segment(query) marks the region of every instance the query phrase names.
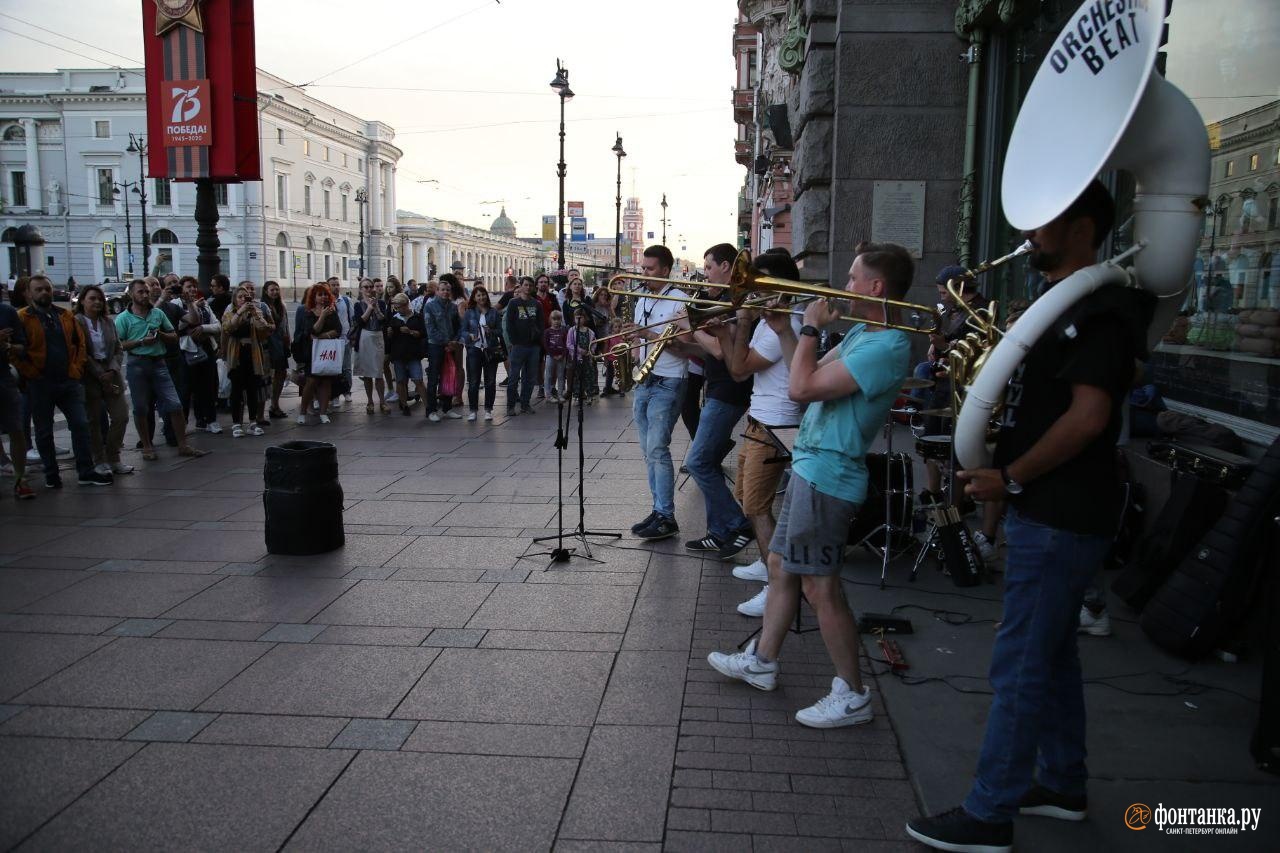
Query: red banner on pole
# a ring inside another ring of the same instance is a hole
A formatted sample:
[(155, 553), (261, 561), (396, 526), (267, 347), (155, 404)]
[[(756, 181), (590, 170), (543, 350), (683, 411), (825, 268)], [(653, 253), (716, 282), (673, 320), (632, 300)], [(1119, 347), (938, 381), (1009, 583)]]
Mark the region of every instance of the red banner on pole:
[(149, 139), (154, 141), (148, 150), (150, 176), (183, 180), (209, 178), (221, 182), (260, 180), (253, 0), (142, 0)]

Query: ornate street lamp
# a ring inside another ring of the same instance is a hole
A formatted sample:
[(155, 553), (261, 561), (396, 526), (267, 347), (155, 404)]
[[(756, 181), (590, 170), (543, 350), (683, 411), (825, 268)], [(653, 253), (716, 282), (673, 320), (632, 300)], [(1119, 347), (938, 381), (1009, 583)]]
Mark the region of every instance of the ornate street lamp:
[(668, 222), (667, 217), (667, 211), (668, 203), (664, 192), (660, 205), (663, 211), (662, 222), (663, 227), (662, 232), (662, 245), (666, 247), (667, 240), (666, 231)]
[(564, 187), (567, 170), (565, 160), (565, 103), (572, 98), (574, 94), (569, 85), (567, 68), (565, 68), (557, 57), (557, 68), (556, 75), (550, 85), (558, 94), (560, 101), (560, 124), (559, 128), (560, 156), (558, 167), (559, 188), (558, 227), (558, 243), (557, 264), (559, 269), (563, 269), (565, 256), (564, 211), (565, 202)]
[(612, 150), (617, 159), (617, 188), (615, 201), (616, 205), (615, 241), (615, 268), (620, 271), (621, 211), (621, 163), (626, 154), (620, 134), (619, 132)]
[(140, 172), (136, 190), (140, 198), (142, 242), (143, 276), (149, 275), (149, 236), (146, 217), (147, 194), (146, 189), (146, 176), (145, 159), (147, 151), (147, 144), (144, 136), (137, 135), (130, 131), (129, 136), (130, 141), (127, 151), (138, 155)]

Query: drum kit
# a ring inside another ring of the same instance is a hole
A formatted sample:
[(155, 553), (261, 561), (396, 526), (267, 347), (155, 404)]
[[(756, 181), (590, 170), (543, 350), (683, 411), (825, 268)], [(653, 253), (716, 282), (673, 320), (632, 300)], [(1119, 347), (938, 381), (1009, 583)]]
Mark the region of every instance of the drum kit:
[[(911, 404), (891, 409), (884, 428), (886, 452), (867, 454), (868, 484), (867, 498), (851, 525), (848, 543), (863, 546), (882, 557), (881, 588), (886, 584), (889, 562), (915, 550), (916, 554), (910, 577), (914, 581), (924, 560), (932, 553), (957, 585), (965, 586), (977, 583), (982, 574), (982, 561), (956, 506), (961, 502), (955, 491), (955, 460), (952, 434), (926, 434), (926, 429), (940, 422), (954, 422), (955, 414), (951, 407), (923, 409)], [(915, 453), (924, 462), (935, 462), (943, 469), (942, 494), (934, 503), (915, 506), (913, 464), (909, 453), (893, 451), (895, 417), (907, 417), (915, 438)], [(931, 380), (914, 377), (903, 381), (903, 393), (932, 389), (935, 383)], [(915, 534), (924, 531), (923, 545)]]

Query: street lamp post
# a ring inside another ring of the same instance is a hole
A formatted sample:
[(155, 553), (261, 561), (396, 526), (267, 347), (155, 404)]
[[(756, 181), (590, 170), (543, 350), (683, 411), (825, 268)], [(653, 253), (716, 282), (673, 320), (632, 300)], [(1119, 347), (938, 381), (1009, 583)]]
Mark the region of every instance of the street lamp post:
[(146, 207), (147, 203), (145, 159), (147, 151), (147, 144), (144, 136), (129, 133), (130, 142), (127, 151), (138, 155), (140, 172), (136, 188), (140, 198), (143, 266), (142, 273), (144, 277), (149, 274), (149, 237), (146, 218)]
[(615, 268), (620, 271), (621, 213), (621, 162), (626, 155), (621, 137), (619, 132), (615, 145), (611, 148), (617, 159), (617, 177), (615, 234)]
[(558, 242), (557, 263), (558, 269), (564, 269), (565, 259), (564, 212), (565, 200), (564, 189), (567, 170), (565, 159), (565, 103), (572, 98), (574, 94), (569, 85), (567, 68), (565, 68), (557, 57), (557, 68), (556, 75), (550, 85), (558, 94), (560, 101), (560, 121), (559, 130), (560, 156), (558, 164), (559, 191), (558, 222)]
[(667, 227), (667, 211), (668, 203), (664, 192), (660, 205), (663, 211), (662, 222), (662, 245), (666, 247), (667, 239), (666, 231)]
[(1211, 303), (1215, 295), (1216, 283), (1214, 272), (1216, 257), (1215, 253), (1217, 232), (1219, 228), (1219, 219), (1230, 210), (1231, 195), (1223, 193), (1212, 203), (1205, 208), (1205, 215), (1210, 217), (1210, 238), (1208, 248), (1208, 257), (1205, 269), (1204, 280), (1206, 302)]
[(366, 260), (365, 237), (364, 211), (368, 198), (366, 190), (363, 187), (356, 190), (355, 198), (359, 211), (359, 278), (363, 280), (365, 273)]
[(117, 182), (115, 193), (121, 197), (124, 203), (127, 249), (127, 253), (128, 271), (131, 278), (133, 275), (133, 253), (131, 233), (131, 220), (128, 196), (130, 189), (135, 185), (134, 182)]

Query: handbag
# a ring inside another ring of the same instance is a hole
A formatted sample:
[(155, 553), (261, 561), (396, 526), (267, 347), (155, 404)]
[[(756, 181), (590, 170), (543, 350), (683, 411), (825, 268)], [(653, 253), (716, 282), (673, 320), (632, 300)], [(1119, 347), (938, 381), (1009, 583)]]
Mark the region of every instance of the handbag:
[(346, 342), (340, 338), (335, 339), (316, 339), (312, 342), (310, 374), (314, 376), (342, 376)]
[(459, 382), (456, 362), (452, 349), (446, 349), (443, 360), (440, 376), (440, 395), (447, 398), (451, 398), (461, 393), (461, 383)]

